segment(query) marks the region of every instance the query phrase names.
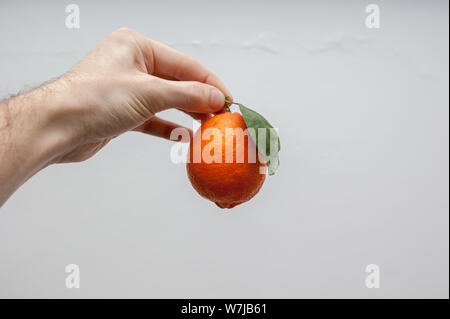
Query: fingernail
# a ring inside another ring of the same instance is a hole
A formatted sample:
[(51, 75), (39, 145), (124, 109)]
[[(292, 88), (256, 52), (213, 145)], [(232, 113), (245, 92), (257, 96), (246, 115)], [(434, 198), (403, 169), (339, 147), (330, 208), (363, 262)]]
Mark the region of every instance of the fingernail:
[(214, 89), (211, 91), (209, 104), (211, 108), (217, 109), (224, 106), (225, 100), (225, 98), (221, 91), (218, 90), (218, 89)]

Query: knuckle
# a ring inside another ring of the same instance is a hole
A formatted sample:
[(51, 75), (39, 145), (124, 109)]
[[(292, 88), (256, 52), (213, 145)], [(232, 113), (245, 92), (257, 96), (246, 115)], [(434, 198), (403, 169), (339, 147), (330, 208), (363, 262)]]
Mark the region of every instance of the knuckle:
[(116, 30), (112, 33), (111, 33), (110, 37), (117, 42), (122, 43), (129, 43), (131, 39), (132, 39), (134, 35), (134, 31), (128, 28), (124, 27), (123, 27)]
[(127, 27), (122, 27), (118, 28), (118, 29), (114, 31), (114, 33), (119, 35), (123, 34), (128, 35), (133, 34), (134, 31), (131, 29)]
[(136, 42), (133, 30), (126, 28), (120, 28), (110, 34), (107, 42), (109, 47), (115, 49), (111, 54), (121, 57), (122, 56), (128, 56), (132, 55), (136, 47)]

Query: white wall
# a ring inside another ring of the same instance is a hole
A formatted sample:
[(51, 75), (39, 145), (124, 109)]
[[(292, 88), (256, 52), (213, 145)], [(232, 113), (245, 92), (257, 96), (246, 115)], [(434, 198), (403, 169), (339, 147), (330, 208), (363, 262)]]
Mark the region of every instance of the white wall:
[[(101, 152), (85, 163), (53, 166), (35, 175), (0, 210), (0, 297), (256, 297), (363, 297), (449, 297), (448, 140), (448, 55), (448, 1), (142, 1), (75, 1), (81, 8), (81, 29), (68, 31), (65, 26), (65, 7), (70, 1), (0, 1), (0, 97), (65, 73), (111, 31), (125, 25), (191, 55), (218, 74), (232, 91), (235, 99), (261, 112), (279, 129), (282, 144), (281, 167), (275, 176), (268, 178), (261, 191), (252, 201), (225, 212), (197, 195), (186, 177), (184, 166), (171, 163), (169, 156), (171, 143), (137, 133), (128, 133), (116, 139)], [(66, 289), (64, 268), (71, 262), (81, 267), (81, 289)], [(365, 6), (371, 2), (381, 5), (381, 29), (367, 29)], [(365, 288), (365, 266), (374, 263), (381, 267), (381, 289)], [(183, 114), (168, 111), (162, 116), (191, 126), (191, 120)]]

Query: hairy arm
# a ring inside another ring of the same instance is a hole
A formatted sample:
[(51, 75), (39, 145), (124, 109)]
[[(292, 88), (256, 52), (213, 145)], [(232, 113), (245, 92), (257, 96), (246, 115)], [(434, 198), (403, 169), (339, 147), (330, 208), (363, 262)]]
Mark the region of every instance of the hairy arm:
[(63, 96), (67, 96), (63, 91), (63, 86), (57, 82), (53, 82), (31, 92), (11, 98), (0, 104), (0, 207), (12, 193), (34, 174), (51, 163), (66, 147), (70, 142), (69, 136), (64, 132), (63, 128), (58, 126), (54, 120), (57, 115), (53, 111), (64, 104)]
[(82, 161), (92, 156), (112, 139), (125, 132), (132, 130), (168, 139), (172, 130), (182, 126), (157, 117), (156, 113), (171, 108), (178, 108), (198, 120), (208, 119), (213, 113), (223, 111), (225, 96), (232, 96), (219, 78), (192, 58), (130, 29), (121, 28), (110, 35), (76, 66), (57, 80), (28, 93), (10, 99), (0, 104), (0, 206), (11, 196), (16, 189), (37, 172), (51, 164)]

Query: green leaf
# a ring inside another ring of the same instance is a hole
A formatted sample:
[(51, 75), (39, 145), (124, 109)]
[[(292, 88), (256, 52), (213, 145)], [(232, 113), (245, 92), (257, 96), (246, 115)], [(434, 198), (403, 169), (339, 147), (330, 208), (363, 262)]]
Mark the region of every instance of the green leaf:
[[(249, 130), (250, 135), (258, 149), (258, 150), (265, 158), (267, 162), (269, 175), (273, 175), (279, 166), (279, 158), (278, 154), (281, 148), (280, 141), (279, 137), (276, 131), (270, 123), (261, 115), (255, 111), (239, 103), (234, 102), (232, 103), (239, 106), (241, 112), (245, 122), (248, 128), (252, 128), (254, 130)], [(260, 144), (265, 146), (265, 152), (259, 148)], [(264, 137), (263, 131), (257, 129), (265, 129), (265, 141), (262, 140)], [(272, 144), (274, 149), (271, 153), (271, 146)]]

